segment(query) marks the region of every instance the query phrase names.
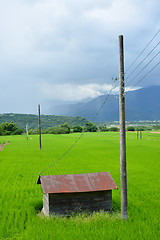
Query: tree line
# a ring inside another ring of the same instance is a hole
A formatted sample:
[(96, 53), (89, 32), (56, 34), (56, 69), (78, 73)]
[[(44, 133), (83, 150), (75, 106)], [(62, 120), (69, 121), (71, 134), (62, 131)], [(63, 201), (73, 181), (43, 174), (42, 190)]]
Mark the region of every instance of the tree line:
[[(58, 126), (52, 127), (45, 129), (42, 128), (41, 132), (43, 133), (41, 134), (63, 134), (76, 133), (80, 133), (84, 131), (87, 132), (88, 132), (106, 131), (110, 129), (102, 129), (91, 122), (87, 122), (84, 126), (78, 125), (70, 126), (67, 122), (62, 124), (61, 124)], [(21, 129), (17, 127), (16, 123), (14, 123), (11, 121), (10, 123), (6, 122), (0, 124), (0, 135), (18, 135), (25, 134), (26, 130), (25, 129)], [(28, 132), (29, 135), (36, 134), (38, 133), (38, 128), (34, 128), (36, 129), (29, 129)], [(111, 127), (110, 130), (113, 131), (118, 131), (118, 128), (114, 127)]]
[[(105, 126), (107, 125), (101, 125), (99, 126), (91, 122), (87, 122), (84, 126), (78, 125), (70, 126), (67, 122), (65, 123), (58, 125), (60, 126), (50, 127), (46, 129), (45, 128), (41, 130), (42, 134), (63, 134), (76, 133), (80, 133), (84, 131), (87, 132), (97, 132), (97, 131), (101, 132), (105, 132), (109, 131), (114, 132), (118, 132), (119, 130), (119, 128), (115, 126), (107, 127)], [(0, 136), (9, 135), (19, 135), (27, 133), (25, 129), (18, 128), (16, 124), (11, 121), (10, 123), (6, 122), (0, 124)], [(160, 125), (156, 125), (148, 128), (147, 126), (128, 126), (126, 127), (126, 131), (140, 131), (153, 130), (158, 130), (160, 129)], [(30, 135), (34, 134), (38, 134), (38, 130), (37, 128), (33, 129), (30, 128), (28, 131), (29, 136)]]

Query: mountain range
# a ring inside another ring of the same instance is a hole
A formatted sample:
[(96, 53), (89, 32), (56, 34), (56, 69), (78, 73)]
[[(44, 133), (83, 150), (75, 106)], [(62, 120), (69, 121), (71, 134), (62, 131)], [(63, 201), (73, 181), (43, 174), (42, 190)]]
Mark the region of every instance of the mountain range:
[[(51, 108), (49, 114), (60, 115), (71, 116), (76, 117), (74, 116), (79, 116), (84, 117), (91, 121), (95, 118), (95, 121), (99, 122), (110, 121), (119, 121), (119, 100), (117, 95), (110, 95), (104, 105), (103, 104), (107, 96), (108, 95), (102, 95), (90, 101), (85, 103), (81, 103), (62, 105), (55, 106)], [(149, 87), (141, 88), (137, 90), (126, 92), (125, 97), (126, 121), (132, 121), (149, 120), (153, 121), (156, 120), (160, 120), (160, 86), (151, 86)], [(96, 115), (102, 105), (103, 105), (101, 110), (97, 116)]]

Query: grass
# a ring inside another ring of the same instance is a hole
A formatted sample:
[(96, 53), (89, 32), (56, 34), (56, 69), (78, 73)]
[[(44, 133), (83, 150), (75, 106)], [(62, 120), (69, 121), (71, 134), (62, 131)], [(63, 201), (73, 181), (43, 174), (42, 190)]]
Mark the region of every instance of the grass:
[(160, 163), (159, 159), (160, 153), (160, 134), (143, 133), (143, 140), (136, 140), (136, 133), (127, 133), (127, 171), (128, 193), (128, 207), (129, 217), (127, 221), (122, 221), (120, 217), (120, 180), (119, 147), (119, 133), (107, 133), (86, 133), (76, 146), (60, 161), (42, 175), (57, 174), (70, 174), (109, 171), (117, 185), (119, 190), (113, 190), (113, 214), (108, 214), (103, 212), (90, 214), (75, 214), (70, 218), (54, 216), (50, 218), (40, 217), (36, 214), (40, 212), (42, 205), (42, 192), (41, 185), (37, 185), (38, 173), (42, 171), (60, 157), (77, 138), (80, 134), (60, 135), (42, 135), (42, 150), (40, 151), (38, 145), (38, 136), (29, 136), (28, 142), (24, 136), (6, 136), (9, 143), (0, 154), (0, 239), (34, 239), (58, 239), (62, 240), (83, 239), (101, 239), (155, 239), (160, 239), (159, 211), (160, 205), (160, 190), (159, 186), (160, 178)]
[(0, 137), (0, 144), (5, 144), (6, 140), (7, 139), (1, 136)]

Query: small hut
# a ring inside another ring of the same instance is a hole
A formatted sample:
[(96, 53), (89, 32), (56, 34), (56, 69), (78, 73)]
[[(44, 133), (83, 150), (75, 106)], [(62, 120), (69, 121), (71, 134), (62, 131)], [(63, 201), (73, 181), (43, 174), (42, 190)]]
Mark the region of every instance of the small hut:
[(107, 211), (112, 211), (112, 189), (118, 189), (109, 172), (102, 172), (98, 173), (77, 174), (71, 175), (60, 175), (40, 176), (40, 183), (42, 184), (43, 196), (43, 207), (42, 211), (47, 217), (51, 214), (65, 215), (69, 215), (73, 212), (82, 212), (80, 211), (89, 212), (102, 210)]

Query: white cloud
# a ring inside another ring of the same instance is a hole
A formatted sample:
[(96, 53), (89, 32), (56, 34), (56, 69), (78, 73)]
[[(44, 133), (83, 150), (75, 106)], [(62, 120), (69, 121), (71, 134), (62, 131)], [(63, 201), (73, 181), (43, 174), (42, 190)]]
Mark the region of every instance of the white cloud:
[[(82, 85), (68, 84), (70, 83), (64, 84), (57, 84), (45, 83), (41, 83), (39, 87), (40, 89), (41, 94), (43, 95), (46, 100), (64, 101), (71, 102), (78, 101), (82, 101), (86, 99), (90, 99), (95, 98), (102, 95), (113, 94), (119, 94), (119, 85), (116, 81), (114, 85), (110, 84), (86, 84)], [(131, 87), (129, 86), (125, 88), (126, 92), (131, 90), (133, 91), (140, 88), (135, 88), (131, 89)]]
[(92, 86), (92, 87), (88, 85), (81, 85), (65, 84), (56, 84), (46, 83), (42, 83), (40, 87), (41, 89), (42, 94), (46, 99), (50, 100), (69, 101), (79, 101), (83, 100), (87, 98), (93, 98), (98, 96), (101, 95), (99, 91)]
[[(109, 84), (102, 84), (104, 85), (96, 84), (91, 84), (77, 85), (66, 83), (68, 84), (57, 84), (45, 83), (41, 83), (40, 88), (42, 94), (46, 99), (50, 100), (69, 101), (81, 101), (90, 98), (94, 98), (104, 94), (107, 94), (113, 87), (113, 85)], [(118, 87), (117, 89), (116, 87), (112, 93), (117, 92)]]
[[(136, 26), (137, 25), (140, 27), (141, 24), (145, 22), (143, 21), (146, 20), (146, 15), (144, 11), (142, 11), (142, 7), (140, 2), (134, 1), (122, 0), (120, 1), (116, 0), (118, 1), (113, 1), (113, 4), (108, 8), (102, 8), (104, 7), (98, 8), (94, 8), (93, 10), (89, 11), (86, 13), (86, 17), (87, 17), (96, 21), (98, 21), (105, 26), (107, 26), (111, 31), (111, 28), (114, 32), (115, 31), (115, 27), (120, 29), (125, 28), (123, 29), (130, 28), (130, 30), (132, 30), (131, 28)], [(114, 26), (114, 30), (113, 30), (113, 26)]]
[[(16, 105), (22, 104), (17, 97), (19, 92), (23, 92), (23, 85), (26, 86), (26, 82), (32, 82), (32, 88), (35, 95), (29, 96), (35, 101), (41, 94), (41, 87), (38, 94), (36, 91), (37, 87), (42, 80), (44, 85), (42, 101), (52, 97), (52, 91), (55, 92), (57, 99), (71, 99), (76, 101), (90, 97), (95, 97), (103, 94), (101, 87), (107, 90), (109, 85), (112, 84), (112, 75), (117, 76), (118, 72), (118, 34), (124, 34), (125, 44), (125, 66), (129, 65), (149, 41), (159, 28), (160, 24), (159, 12), (160, 2), (157, 0), (100, 0), (33, 0), (6, 0), (0, 2), (0, 27), (1, 31), (0, 40), (0, 62), (1, 66), (0, 73), (0, 81), (6, 81), (12, 90), (13, 85), (17, 85), (20, 87), (15, 89), (15, 102), (12, 106), (12, 96), (8, 96), (11, 109), (10, 111), (14, 111)], [(158, 70), (151, 84), (159, 82), (159, 74)], [(141, 84), (150, 85), (150, 79), (149, 79)], [(7, 88), (3, 88), (3, 92), (7, 95)], [(3, 101), (2, 96), (0, 96), (0, 101)], [(56, 88), (56, 93), (53, 89)]]

